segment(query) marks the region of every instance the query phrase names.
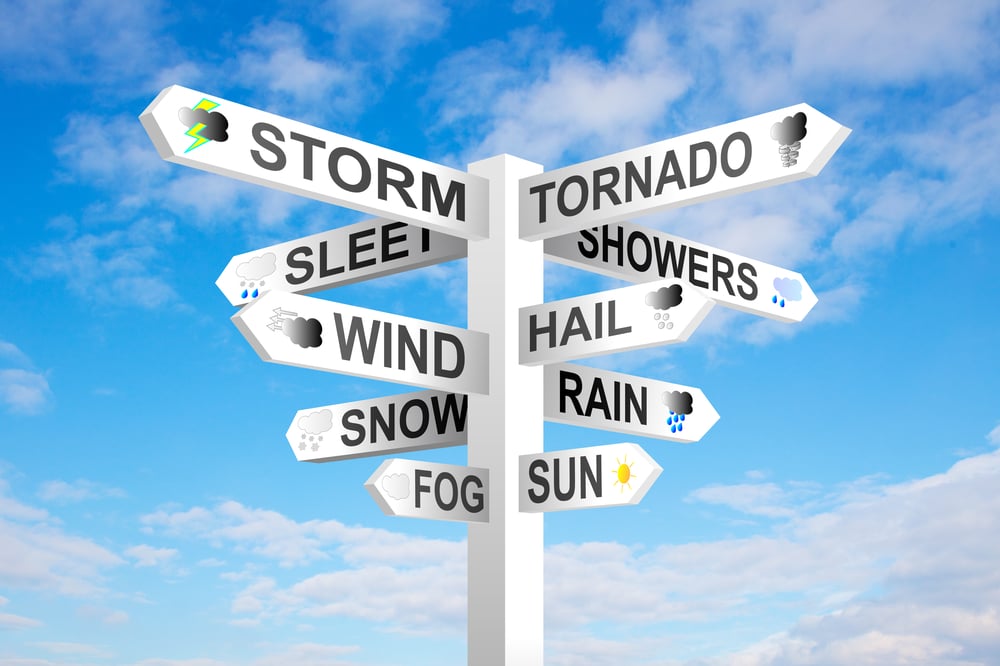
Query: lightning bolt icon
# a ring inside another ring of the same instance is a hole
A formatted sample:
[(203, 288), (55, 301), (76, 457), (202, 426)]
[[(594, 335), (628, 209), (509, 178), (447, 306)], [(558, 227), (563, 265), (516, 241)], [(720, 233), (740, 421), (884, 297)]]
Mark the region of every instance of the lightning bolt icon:
[[(185, 150), (185, 154), (211, 140), (211, 139), (201, 136), (200, 132), (207, 126), (203, 123), (195, 123), (185, 134), (196, 140)], [(220, 105), (207, 99), (202, 99), (192, 110), (201, 110), (210, 111)]]

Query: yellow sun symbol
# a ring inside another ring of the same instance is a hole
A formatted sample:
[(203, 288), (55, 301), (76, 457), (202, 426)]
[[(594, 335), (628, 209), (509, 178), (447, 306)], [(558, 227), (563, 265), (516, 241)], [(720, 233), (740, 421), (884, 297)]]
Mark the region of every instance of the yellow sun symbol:
[(634, 462), (629, 463), (626, 455), (623, 461), (616, 459), (617, 469), (612, 472), (616, 477), (613, 485), (621, 485), (621, 492), (624, 493), (626, 486), (631, 490), (631, 480), (637, 478), (633, 473), (631, 468)]

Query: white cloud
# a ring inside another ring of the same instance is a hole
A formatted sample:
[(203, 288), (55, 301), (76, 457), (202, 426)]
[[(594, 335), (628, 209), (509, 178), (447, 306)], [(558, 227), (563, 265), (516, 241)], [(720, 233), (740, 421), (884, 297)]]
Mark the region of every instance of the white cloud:
[(143, 544), (127, 548), (124, 552), (125, 555), (135, 560), (135, 567), (144, 567), (161, 566), (176, 558), (179, 553), (176, 549), (166, 548), (158, 548)]
[(451, 129), (465, 125), (474, 140), (461, 161), (469, 161), (503, 153), (514, 154), (550, 167), (560, 166), (566, 156), (596, 157), (607, 151), (623, 150), (649, 141), (651, 130), (661, 124), (668, 106), (685, 92), (690, 81), (654, 30), (640, 27), (631, 35), (623, 51), (606, 63), (586, 53), (561, 52), (546, 44), (550, 36), (532, 32), (515, 33), (506, 42), (494, 42), (460, 52), (443, 63), (436, 75), (433, 96), (441, 101), (440, 122)]
[[(614, 632), (624, 625), (665, 637), (644, 655), (691, 653), (711, 635), (717, 658), (675, 663), (801, 664), (874, 663), (900, 664), (927, 659), (963, 665), (999, 649), (996, 608), (1000, 605), (1000, 575), (995, 568), (1000, 546), (992, 537), (1000, 528), (1000, 499), (992, 490), (1000, 481), (1000, 450), (959, 460), (946, 472), (895, 484), (874, 476), (827, 488), (814, 483), (786, 482), (756, 474), (734, 485), (705, 487), (691, 492), (687, 501), (705, 506), (704, 520), (712, 520), (714, 506), (770, 520), (756, 535), (649, 548), (612, 543), (555, 544), (546, 549), (546, 620), (550, 661), (570, 664), (580, 653), (583, 628), (597, 653), (610, 663), (617, 646), (632, 654)], [(246, 582), (233, 594), (231, 622), (251, 627), (332, 615), (362, 619), (401, 633), (462, 633), (466, 609), (465, 542), (416, 538), (383, 530), (348, 527), (335, 521), (296, 521), (276, 513), (227, 502), (214, 507), (158, 512), (142, 518), (149, 529), (254, 554), (290, 567), (338, 557), (347, 565), (282, 583), (260, 570), (226, 580)], [(744, 627), (725, 642), (716, 638), (728, 621)]]
[(67, 534), (64, 530), (53, 525), (55, 521), (46, 511), (23, 504), (9, 495), (9, 484), (0, 478), (0, 544), (0, 585), (18, 588), (45, 590), (68, 596), (81, 596), (94, 595), (101, 592), (102, 572), (121, 564), (122, 560), (109, 551), (88, 539)]
[(36, 371), (30, 358), (12, 343), (0, 339), (0, 402), (6, 411), (19, 414), (32, 415), (44, 412), (51, 404), (52, 394), (45, 374)]
[(465, 551), (450, 541), (408, 537), (384, 530), (347, 526), (335, 520), (297, 522), (277, 512), (247, 507), (237, 502), (226, 501), (211, 509), (197, 507), (184, 511), (161, 510), (141, 517), (141, 522), (151, 531), (162, 530), (167, 534), (189, 538), (202, 539), (219, 546), (226, 544), (287, 566), (300, 565), (329, 559), (335, 554), (346, 562), (393, 563), (404, 563), (411, 566), (420, 566), (430, 562), (460, 560)]
[(129, 616), (126, 612), (109, 608), (102, 606), (88, 605), (80, 606), (77, 610), (77, 616), (84, 619), (101, 623), (107, 625), (120, 625), (129, 622)]
[(700, 488), (690, 493), (686, 500), (727, 506), (747, 514), (771, 517), (790, 517), (795, 515), (790, 496), (775, 483), (747, 483), (731, 485), (717, 485)]
[(987, 436), (987, 440), (991, 443), (995, 445), (1000, 445), (1000, 424), (996, 425)]
[(342, 65), (338, 60), (325, 57), (310, 57), (304, 49), (308, 41), (300, 28), (296, 25), (280, 22), (274, 22), (254, 28), (246, 41), (248, 47), (237, 55), (237, 75), (246, 87), (262, 91), (266, 107), (280, 102), (283, 108), (275, 109), (279, 113), (301, 119), (310, 118), (314, 113), (310, 107), (323, 109), (323, 114), (338, 113), (349, 113), (357, 107), (364, 84), (360, 68)]
[[(961, 460), (944, 473), (903, 483), (879, 485), (869, 478), (825, 494), (814, 501), (783, 503), (784, 497), (803, 488), (799, 483), (780, 488), (775, 482), (696, 490), (688, 499), (722, 503), (751, 515), (767, 514), (780, 519), (770, 534), (680, 545), (663, 545), (649, 552), (614, 544), (563, 544), (549, 549), (546, 562), (548, 600), (547, 621), (558, 632), (614, 617), (615, 623), (654, 624), (687, 621), (704, 625), (738, 617), (744, 626), (754, 618), (760, 629), (778, 629), (791, 608), (805, 615), (791, 628), (751, 646), (716, 660), (684, 662), (694, 664), (907, 664), (916, 663), (981, 664), (1000, 649), (999, 631), (1000, 576), (993, 565), (1000, 553), (1000, 544), (992, 536), (1000, 526), (1000, 501), (988, 489), (1000, 482), (1000, 453), (994, 452)], [(629, 595), (613, 594), (627, 588)]]
[(37, 627), (43, 624), (41, 621), (34, 619), (7, 613), (0, 613), (0, 631), (9, 630), (16, 630)]
[(72, 293), (85, 300), (113, 306), (137, 306), (151, 309), (178, 302), (180, 298), (172, 286), (162, 248), (175, 240), (174, 228), (171, 223), (140, 218), (124, 227), (109, 231), (80, 233), (74, 228), (69, 230), (63, 239), (49, 241), (31, 251), (30, 258), (26, 255), (16, 262), (16, 267), (23, 276), (29, 279), (63, 279)]
[(83, 479), (79, 479), (71, 483), (59, 480), (47, 481), (41, 484), (37, 494), (42, 501), (59, 502), (79, 502), (87, 500), (109, 498), (121, 498), (125, 496), (125, 492), (120, 489), (110, 487)]
[(26, 414), (37, 414), (43, 412), (51, 400), (51, 392), (46, 378), (39, 373), (21, 369), (9, 369), (0, 369), (0, 400), (8, 412)]
[[(4, 20), (0, 25), (0, 55), (7, 64), (3, 69), (4, 77), (29, 81), (67, 81), (75, 84), (96, 82), (104, 84), (141, 81), (156, 59), (169, 56), (170, 44), (160, 33), (160, 2), (125, 3), (114, 0), (91, 0), (82, 3), (65, 0), (14, 0), (4, 3)], [(149, 48), (154, 42), (158, 48)]]
[(358, 662), (342, 660), (343, 656), (355, 653), (361, 649), (357, 646), (345, 646), (310, 643), (302, 643), (289, 646), (281, 651), (263, 656), (253, 661), (251, 666), (284, 666), (288, 664), (296, 664), (296, 666), (352, 666)]
[[(329, 0), (322, 5), (322, 9), (329, 17), (325, 24), (326, 28), (335, 38), (335, 48), (341, 52), (350, 51), (354, 57), (365, 60), (380, 59), (388, 66), (398, 66), (402, 50), (436, 38), (447, 24), (449, 12), (441, 0), (369, 0), (365, 2), (352, 2), (348, 0)], [(371, 49), (371, 44), (378, 44), (378, 49)]]
[(67, 642), (38, 642), (31, 644), (54, 654), (71, 655), (81, 655), (95, 657), (102, 657), (106, 658), (111, 656), (107, 651), (101, 648), (90, 644)]

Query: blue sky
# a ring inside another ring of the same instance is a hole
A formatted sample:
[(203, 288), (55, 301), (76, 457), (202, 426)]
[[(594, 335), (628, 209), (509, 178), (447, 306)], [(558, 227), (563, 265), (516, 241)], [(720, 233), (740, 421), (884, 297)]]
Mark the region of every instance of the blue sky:
[[(593, 365), (702, 388), (722, 417), (700, 443), (684, 445), (548, 423), (546, 450), (635, 440), (665, 469), (640, 506), (549, 514), (545, 520), (546, 663), (683, 665), (990, 664), (1000, 658), (1000, 394), (997, 157), (1000, 153), (999, 6), (995, 1), (596, 3), (520, 0), (508, 5), (436, 0), (234, 3), (6, 0), (0, 30), (4, 139), (0, 325), (0, 666), (460, 665), (465, 659), (465, 525), (384, 516), (362, 486), (381, 458), (313, 465), (296, 463), (283, 435), (297, 409), (402, 392), (398, 385), (263, 363), (228, 319), (235, 312), (213, 283), (232, 255), (364, 219), (357, 213), (160, 161), (136, 118), (163, 87), (176, 83), (457, 168), (503, 152), (551, 169), (805, 101), (854, 131), (818, 177), (645, 217), (637, 222), (803, 273), (820, 301), (802, 324), (783, 324), (717, 307), (686, 344), (595, 359)], [(458, 326), (467, 323), (464, 260), (324, 292), (322, 297)], [(546, 268), (547, 300), (621, 286), (613, 280), (553, 264)], [(404, 456), (464, 465), (463, 446)]]

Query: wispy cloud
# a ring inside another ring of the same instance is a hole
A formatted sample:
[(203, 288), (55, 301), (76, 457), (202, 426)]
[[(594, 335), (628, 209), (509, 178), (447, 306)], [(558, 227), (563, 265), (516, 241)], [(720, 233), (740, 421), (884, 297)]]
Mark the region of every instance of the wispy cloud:
[(135, 560), (135, 567), (158, 567), (173, 561), (179, 554), (178, 550), (170, 548), (158, 548), (145, 544), (141, 544), (127, 548), (124, 552), (126, 556)]
[(34, 415), (42, 413), (51, 405), (52, 393), (45, 373), (36, 370), (30, 358), (12, 343), (0, 339), (0, 402), (7, 412), (28, 415)]
[(5, 545), (0, 551), (0, 584), (14, 588), (43, 590), (69, 596), (92, 596), (103, 592), (104, 572), (123, 563), (120, 557), (89, 539), (67, 533), (48, 512), (22, 503), (10, 495), (10, 486), (4, 479), (0, 479), (0, 541)]
[(123, 490), (83, 479), (79, 479), (72, 482), (67, 482), (59, 480), (47, 481), (40, 485), (37, 495), (41, 500), (51, 502), (79, 502), (88, 500), (110, 498), (122, 498), (127, 495)]

